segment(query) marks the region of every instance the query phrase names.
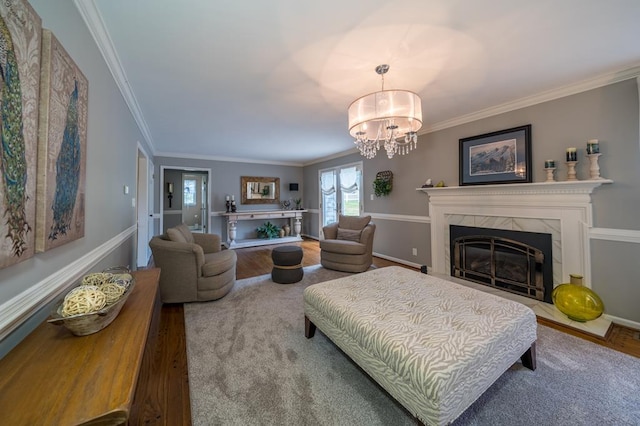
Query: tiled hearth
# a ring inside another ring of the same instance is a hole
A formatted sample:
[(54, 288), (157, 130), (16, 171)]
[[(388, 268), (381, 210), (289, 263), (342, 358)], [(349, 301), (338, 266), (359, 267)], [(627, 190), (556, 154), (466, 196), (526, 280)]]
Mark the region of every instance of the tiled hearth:
[(553, 280), (555, 286), (569, 281), (569, 274), (582, 274), (586, 287), (591, 287), (590, 254), (588, 231), (592, 224), (591, 192), (596, 188), (610, 180), (589, 180), (583, 181), (454, 187), (417, 189), (429, 194), (429, 212), (431, 227), (432, 272), (436, 275), (444, 276), (448, 279), (487, 292), (518, 301), (530, 307), (541, 317), (599, 336), (604, 336), (611, 322), (603, 318), (585, 323), (570, 320), (553, 305), (467, 281), (455, 279), (450, 276), (450, 254), (449, 225), (458, 225), (548, 233), (552, 235), (553, 255)]
[(501, 297), (519, 302), (531, 308), (538, 317), (544, 318), (569, 327), (600, 337), (604, 337), (611, 326), (611, 321), (602, 317), (592, 321), (584, 322), (579, 322), (571, 320), (557, 309), (554, 305), (504, 291), (481, 284), (460, 279), (446, 275), (434, 273), (434, 276), (482, 291), (491, 294)]

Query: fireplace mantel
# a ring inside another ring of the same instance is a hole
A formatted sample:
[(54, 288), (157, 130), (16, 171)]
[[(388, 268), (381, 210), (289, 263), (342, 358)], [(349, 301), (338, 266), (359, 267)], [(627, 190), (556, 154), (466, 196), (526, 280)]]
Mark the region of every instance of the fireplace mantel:
[(598, 180), (588, 180), (553, 182), (541, 182), (512, 184), (488, 185), (417, 188), (416, 190), (429, 194), (431, 202), (434, 198), (447, 197), (457, 197), (480, 196), (484, 197), (493, 195), (506, 196), (506, 195), (513, 196), (526, 195), (549, 196), (560, 194), (564, 198), (568, 195), (590, 195), (594, 189), (604, 184), (614, 183), (608, 179), (600, 179)]
[(576, 181), (449, 187), (416, 188), (429, 195), (429, 213), (431, 226), (432, 268), (435, 273), (450, 274), (449, 257), (449, 225), (456, 221), (475, 221), (480, 223), (471, 226), (495, 227), (495, 223), (504, 229), (521, 226), (521, 223), (528, 223), (536, 229), (522, 229), (537, 232), (546, 232), (536, 228), (547, 225), (558, 234), (556, 247), (560, 253), (553, 254), (557, 259), (554, 265), (554, 285), (569, 281), (569, 274), (575, 273), (584, 275), (584, 284), (590, 287), (590, 253), (588, 231), (593, 225), (592, 216), (591, 193), (598, 187), (613, 182), (607, 179)]

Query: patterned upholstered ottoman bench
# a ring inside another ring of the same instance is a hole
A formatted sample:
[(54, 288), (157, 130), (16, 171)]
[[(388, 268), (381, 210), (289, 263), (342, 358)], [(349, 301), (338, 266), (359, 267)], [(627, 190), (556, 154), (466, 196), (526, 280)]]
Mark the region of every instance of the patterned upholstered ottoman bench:
[(388, 267), (309, 286), (304, 292), (305, 334), (308, 339), (313, 336), (316, 326), (421, 422), (428, 424), (446, 424), (454, 420), (520, 358), (527, 368), (535, 370), (536, 317), (532, 310), (524, 305), (437, 278), (399, 267)]

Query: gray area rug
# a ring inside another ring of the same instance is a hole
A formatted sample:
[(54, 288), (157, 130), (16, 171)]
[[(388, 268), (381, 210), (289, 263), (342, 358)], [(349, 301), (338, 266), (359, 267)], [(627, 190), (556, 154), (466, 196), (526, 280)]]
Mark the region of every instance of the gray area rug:
[[(268, 275), (238, 281), (233, 290), (220, 301), (184, 304), (191, 405), (193, 425), (415, 425), (414, 419), (319, 331), (312, 339), (305, 339), (302, 292), (308, 285), (350, 275), (327, 270), (318, 265), (306, 268), (303, 282), (286, 285), (273, 283)], [(640, 359), (632, 357), (539, 325), (537, 349), (537, 371), (530, 371), (517, 362), (455, 421), (454, 425), (640, 425)]]

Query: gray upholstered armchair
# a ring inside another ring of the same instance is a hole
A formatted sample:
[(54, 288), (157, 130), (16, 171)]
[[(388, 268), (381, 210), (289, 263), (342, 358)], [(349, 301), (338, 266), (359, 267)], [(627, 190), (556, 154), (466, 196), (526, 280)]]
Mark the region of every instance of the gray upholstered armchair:
[(338, 222), (323, 227), (324, 239), (320, 241), (321, 257), (321, 263), (324, 268), (347, 272), (364, 272), (371, 266), (374, 234), (377, 226), (370, 222), (372, 216), (346, 216), (340, 215)]
[(168, 229), (166, 234), (153, 237), (149, 244), (151, 248), (155, 265), (161, 269), (160, 280), (160, 291), (162, 303), (177, 303), (197, 301), (205, 301), (218, 299), (226, 295), (234, 285), (236, 276), (236, 253), (232, 250), (221, 250), (220, 235), (191, 233), (186, 225), (182, 224), (174, 228)]

